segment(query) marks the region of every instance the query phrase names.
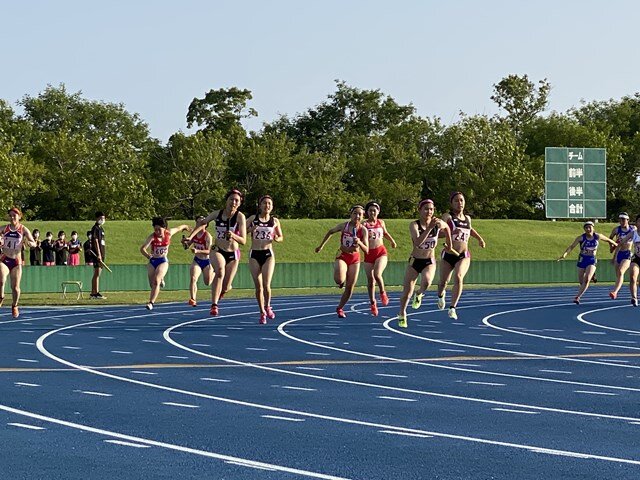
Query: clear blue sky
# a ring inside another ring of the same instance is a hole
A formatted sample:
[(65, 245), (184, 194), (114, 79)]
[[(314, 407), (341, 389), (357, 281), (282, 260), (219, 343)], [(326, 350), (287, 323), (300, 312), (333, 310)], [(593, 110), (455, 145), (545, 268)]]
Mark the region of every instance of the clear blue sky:
[(602, 100), (634, 94), (639, 88), (640, 69), (637, 24), (640, 13), (640, 1), (489, 0), (465, 1), (291, 0), (219, 1), (191, 0), (116, 0), (102, 1), (0, 0), (0, 66), (0, 97), (14, 105), (24, 94), (37, 95), (49, 84), (65, 83), (70, 92), (82, 91), (85, 98), (124, 103), (128, 111), (138, 113), (149, 125), (152, 135), (165, 142), (172, 133), (186, 129), (185, 115), (190, 101), (211, 89), (234, 86), (251, 90), (254, 98), (251, 104), (260, 116), (246, 125), (253, 130), (283, 114), (294, 115), (321, 102), (335, 90), (335, 78), (361, 89), (379, 89), (402, 103), (412, 102), (421, 116), (439, 116), (447, 125), (457, 120), (459, 112), (493, 114), (498, 111), (490, 98), (492, 85), (508, 74), (528, 74), (531, 80), (548, 79), (552, 86), (549, 109), (563, 112), (585, 100)]

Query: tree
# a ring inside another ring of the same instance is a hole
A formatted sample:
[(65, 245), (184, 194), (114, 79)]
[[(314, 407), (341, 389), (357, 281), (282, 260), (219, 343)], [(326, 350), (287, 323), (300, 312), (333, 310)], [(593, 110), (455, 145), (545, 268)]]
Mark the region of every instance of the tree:
[(501, 80), (498, 84), (494, 84), (494, 93), (490, 98), (500, 107), (507, 111), (507, 115), (506, 119), (513, 130), (518, 139), (523, 128), (539, 113), (543, 111), (546, 107), (551, 86), (546, 79), (540, 80), (537, 87), (527, 76), (509, 75)]
[(207, 131), (216, 131), (224, 133), (228, 132), (233, 126), (242, 128), (241, 119), (257, 116), (257, 111), (252, 108), (247, 108), (247, 102), (252, 99), (252, 95), (250, 91), (245, 89), (241, 90), (235, 87), (227, 89), (210, 90), (203, 98), (194, 98), (189, 106), (187, 116), (187, 125), (189, 129), (195, 124)]

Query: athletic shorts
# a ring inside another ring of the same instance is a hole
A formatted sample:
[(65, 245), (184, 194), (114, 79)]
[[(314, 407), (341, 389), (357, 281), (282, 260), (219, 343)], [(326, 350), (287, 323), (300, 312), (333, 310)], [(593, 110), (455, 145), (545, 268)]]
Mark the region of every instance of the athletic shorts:
[(632, 263), (636, 264), (640, 266), (640, 256), (635, 255), (631, 260), (631, 264)]
[(273, 253), (271, 249), (259, 250), (253, 250), (253, 248), (250, 252), (250, 258), (256, 260), (261, 268), (265, 264), (267, 259), (273, 256)]
[(9, 271), (10, 271), (17, 266), (21, 264), (19, 260), (17, 259), (12, 258), (5, 256), (7, 255), (3, 255), (0, 257), (0, 261), (8, 267)]
[(341, 260), (345, 262), (347, 266), (360, 263), (360, 256), (359, 252), (349, 253), (342, 252), (340, 251), (338, 257), (337, 255), (336, 260)]
[(579, 255), (579, 259), (577, 263), (577, 267), (580, 268), (586, 268), (591, 265), (596, 265), (597, 261), (595, 256), (589, 256)]
[(470, 254), (468, 250), (458, 255), (456, 255), (443, 251), (442, 255), (442, 259), (451, 265), (451, 267), (455, 267), (456, 264), (461, 260), (465, 258), (470, 258)]
[(223, 250), (218, 247), (214, 247), (214, 251), (221, 254), (225, 260), (225, 264), (227, 264), (237, 260), (237, 251), (227, 251)]
[(194, 262), (202, 269), (200, 270), (205, 270), (209, 265), (210, 267), (210, 259), (208, 258), (203, 259), (196, 257), (193, 258)]
[(422, 272), (426, 267), (434, 263), (435, 259), (431, 257), (423, 259), (421, 258), (416, 258), (410, 255), (409, 260), (409, 264), (418, 274)]
[(386, 247), (383, 244), (378, 247), (369, 249), (368, 253), (365, 254), (364, 263), (374, 263), (379, 258), (383, 256), (387, 256), (388, 254)]
[(151, 265), (156, 269), (160, 265), (164, 263), (167, 263), (168, 261), (167, 257), (151, 257), (149, 260)]
[(79, 253), (71, 253), (69, 256), (69, 258), (68, 265), (73, 266), (79, 266), (80, 264), (80, 257)]
[(632, 254), (631, 250), (627, 250), (623, 251), (618, 251), (617, 255), (616, 256), (616, 263), (620, 264), (623, 260), (627, 260), (631, 259), (632, 255)]

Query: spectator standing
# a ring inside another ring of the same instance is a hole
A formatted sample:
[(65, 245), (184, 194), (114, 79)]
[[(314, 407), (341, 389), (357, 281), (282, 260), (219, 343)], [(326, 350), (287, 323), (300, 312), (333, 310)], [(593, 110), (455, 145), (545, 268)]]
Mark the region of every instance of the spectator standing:
[(69, 245), (66, 239), (66, 235), (64, 231), (59, 231), (57, 240), (53, 244), (55, 252), (55, 264), (58, 266), (63, 266), (67, 265), (68, 261), (69, 249)]
[(92, 251), (92, 241), (91, 230), (86, 232), (87, 239), (84, 243), (83, 246), (85, 262), (85, 265), (93, 266), (95, 262), (95, 256)]
[(89, 298), (98, 299), (104, 299), (107, 298), (99, 292), (99, 278), (102, 270), (101, 263), (105, 261), (106, 255), (106, 251), (105, 232), (103, 228), (106, 218), (104, 212), (98, 211), (95, 215), (96, 221), (91, 231), (91, 239), (92, 251), (95, 257), (94, 264), (94, 273), (92, 279), (92, 290)]
[(69, 247), (69, 260), (68, 264), (71, 266), (80, 266), (80, 252), (82, 249), (82, 244), (78, 238), (78, 231), (72, 231), (70, 240), (68, 245)]
[(30, 247), (30, 266), (42, 266), (42, 251), (40, 237), (40, 233), (38, 229), (34, 229), (32, 233), (34, 239), (37, 245)]
[(50, 231), (46, 233), (45, 240), (41, 244), (43, 255), (43, 262), (44, 266), (51, 266), (55, 265), (55, 254), (53, 242), (53, 235)]

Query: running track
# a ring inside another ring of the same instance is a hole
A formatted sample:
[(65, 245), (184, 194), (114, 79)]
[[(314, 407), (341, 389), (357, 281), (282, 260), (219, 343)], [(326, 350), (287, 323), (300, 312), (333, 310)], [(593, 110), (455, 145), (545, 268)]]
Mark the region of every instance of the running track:
[(531, 479), (640, 478), (640, 309), (631, 308), (625, 291), (617, 302), (609, 300), (605, 288), (591, 288), (579, 307), (571, 303), (575, 289), (542, 289), (465, 291), (456, 322), (434, 308), (435, 294), (428, 293), (420, 311), (410, 310), (409, 329), (396, 329), (397, 293), (378, 318), (369, 315), (365, 297), (355, 296), (344, 320), (335, 317), (336, 296), (285, 297), (274, 300), (277, 319), (266, 326), (258, 325), (254, 300), (224, 300), (219, 317), (212, 319), (204, 304), (194, 309), (182, 304), (160, 304), (150, 313), (140, 306), (53, 309), (23, 308), (21, 319), (13, 320), (4, 309), (0, 319), (0, 478), (259, 479)]

